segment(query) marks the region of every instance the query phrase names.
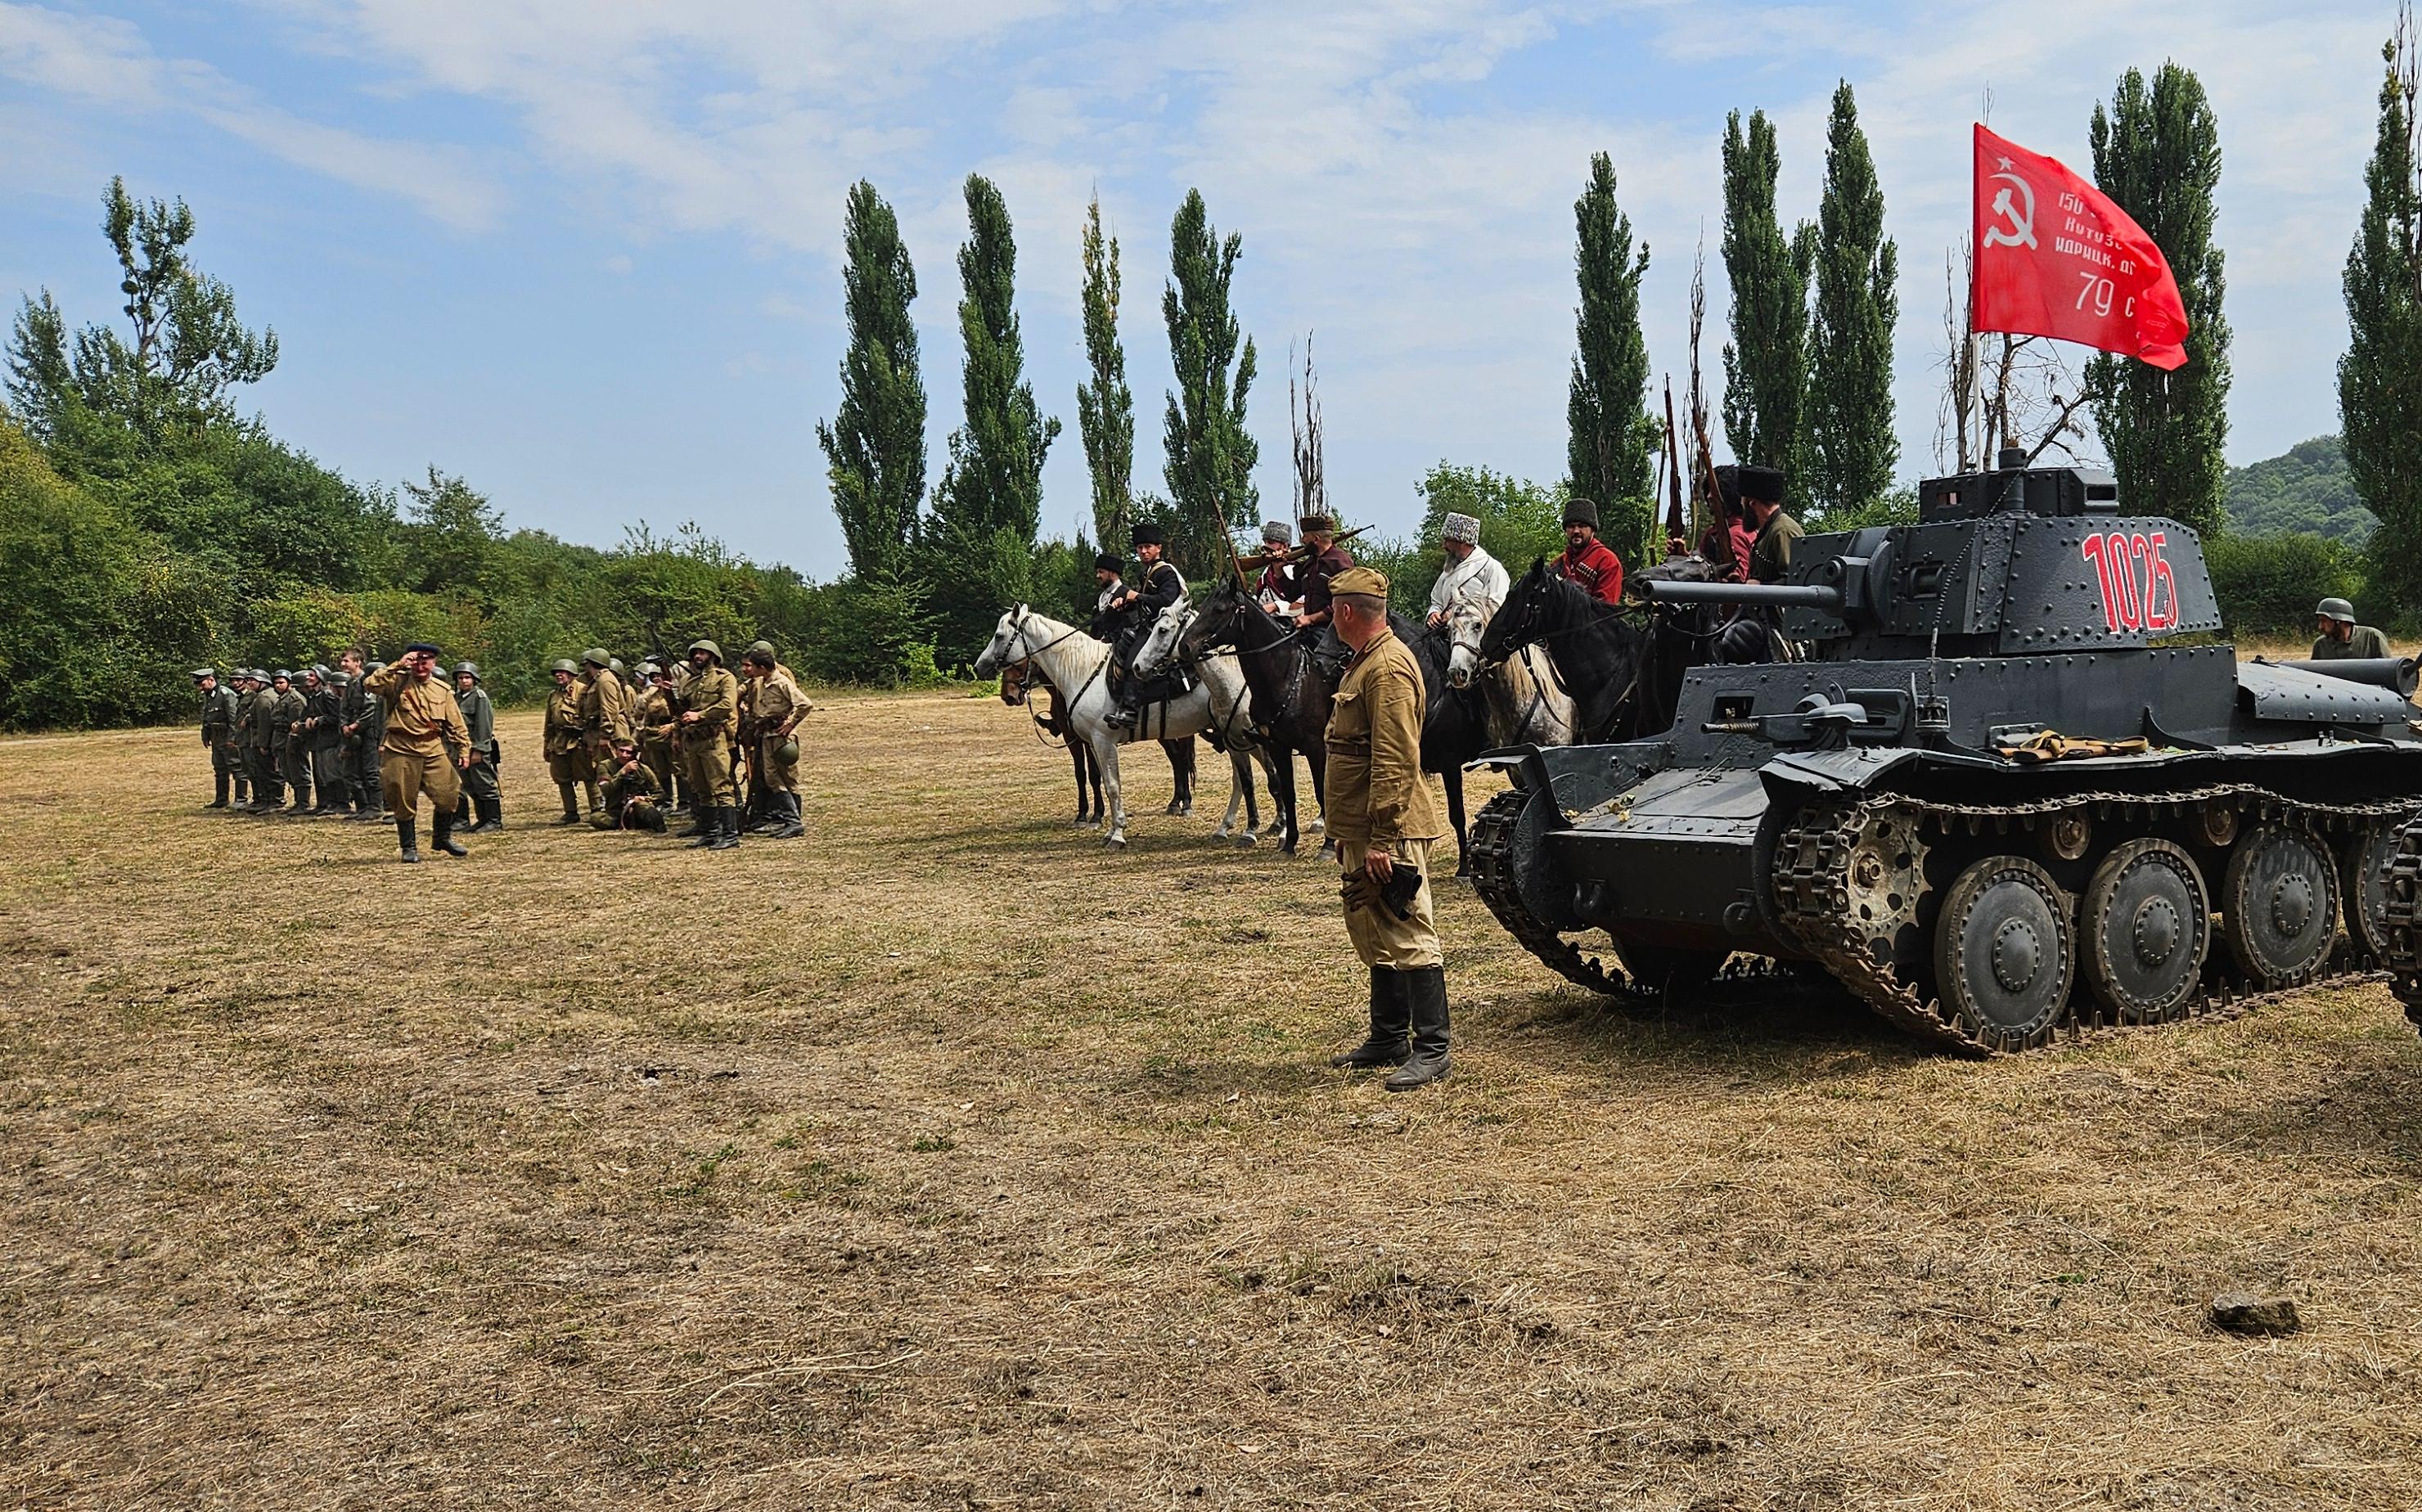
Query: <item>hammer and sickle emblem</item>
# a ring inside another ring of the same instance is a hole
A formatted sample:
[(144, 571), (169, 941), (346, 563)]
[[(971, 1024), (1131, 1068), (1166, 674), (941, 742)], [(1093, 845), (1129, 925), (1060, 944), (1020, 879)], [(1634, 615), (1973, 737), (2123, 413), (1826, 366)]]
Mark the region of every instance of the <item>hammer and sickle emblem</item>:
[[(1992, 213), (2008, 221), (2008, 229), (1997, 225), (1987, 227), (1983, 245), (1988, 248), (2004, 245), (2037, 248), (2038, 244), (2033, 226), (2035, 212), (2035, 197), (2031, 186), (2014, 172), (2004, 171), (1990, 175), (1993, 180), (2006, 181), (2006, 184), (1998, 190), (1991, 204)], [(2011, 185), (2015, 186), (2021, 200), (2014, 203)]]

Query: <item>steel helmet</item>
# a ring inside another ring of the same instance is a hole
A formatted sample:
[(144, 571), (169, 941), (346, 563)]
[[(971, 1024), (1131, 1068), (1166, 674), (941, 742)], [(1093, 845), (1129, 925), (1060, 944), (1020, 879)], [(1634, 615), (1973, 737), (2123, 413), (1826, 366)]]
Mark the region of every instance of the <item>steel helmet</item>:
[(642, 678), (653, 678), (660, 673), (662, 668), (655, 662), (652, 660), (642, 663), (637, 669), (637, 675)]
[(584, 653), (582, 660), (590, 665), (603, 668), (609, 667), (613, 659), (607, 651), (603, 648), (592, 647)]
[(458, 677), (467, 674), (477, 681), (480, 676), (480, 669), (475, 662), (465, 660), (457, 664), (453, 669), (454, 676)]
[(551, 671), (578, 675), (579, 669), (577, 664), (568, 658), (557, 660), (552, 666)]
[(2331, 597), (2322, 600), (2318, 604), (2315, 611), (2316, 617), (2352, 623), (2356, 616), (2350, 602), (2342, 598)]
[(747, 648), (747, 652), (751, 654), (761, 653), (769, 657), (776, 655), (775, 648), (769, 640), (761, 638), (755, 641)]
[(778, 749), (778, 754), (784, 763), (793, 763), (798, 759), (801, 750), (796, 738), (786, 738)]
[(693, 654), (701, 650), (707, 652), (716, 663), (720, 664), (724, 659), (718, 644), (715, 640), (702, 638), (693, 642), (689, 648), (689, 653)]

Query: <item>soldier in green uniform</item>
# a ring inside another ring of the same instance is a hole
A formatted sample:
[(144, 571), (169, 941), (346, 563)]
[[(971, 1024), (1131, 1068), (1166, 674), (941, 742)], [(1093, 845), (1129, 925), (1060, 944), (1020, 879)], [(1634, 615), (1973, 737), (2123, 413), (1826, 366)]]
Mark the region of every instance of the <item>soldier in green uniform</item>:
[(201, 700), (201, 739), (211, 758), (214, 780), (214, 800), (205, 807), (223, 811), (229, 807), (231, 782), (236, 767), (233, 734), (236, 713), (236, 693), (222, 684), (214, 668), (196, 669), (192, 675)]
[(352, 799), (354, 821), (389, 823), (379, 775), (379, 748), (384, 738), (385, 704), (368, 687), (367, 677), (384, 668), (384, 663), (367, 661), (361, 649), (350, 648), (340, 655), (340, 667), (348, 678), (340, 693), (338, 729), (343, 759), (343, 779)]
[(495, 736), (493, 701), (484, 689), (477, 664), (466, 659), (453, 668), (457, 702), (469, 733), (471, 761), (462, 772), (463, 798), (458, 806), (457, 824), (469, 834), (492, 832), (502, 829), (497, 743)]
[(273, 675), (272, 685), (275, 694), (273, 717), (273, 751), (282, 781), (291, 800), (282, 811), (289, 816), (300, 816), (307, 811), (311, 799), (309, 764), (300, 725), (307, 712), (307, 702), (292, 673), (280, 669)]
[(684, 708), (676, 722), (681, 729), (683, 757), (693, 801), (699, 814), (695, 845), (722, 851), (740, 843), (738, 800), (732, 775), (732, 743), (737, 732), (739, 692), (736, 679), (723, 665), (719, 646), (711, 639), (700, 639), (689, 648), (691, 674), (684, 689)]
[(252, 775), (253, 802), (246, 812), (264, 816), (278, 811), (285, 800), (282, 779), (276, 758), (275, 719), (278, 699), (272, 675), (264, 669), (255, 669), (249, 678), (249, 700), (241, 732)]
[(2393, 654), (2383, 633), (2376, 628), (2356, 623), (2353, 607), (2348, 600), (2334, 597), (2320, 600), (2315, 610), (2318, 637), (2312, 648), (2310, 660), (2360, 659), (2386, 659)]
[(1387, 625), (1388, 582), (1377, 570), (1357, 566), (1339, 573), (1329, 584), (1333, 625), (1352, 654), (1339, 684), (1327, 733), (1327, 831), (1339, 848), (1346, 933), (1370, 975), (1370, 1029), (1364, 1044), (1332, 1058), (1332, 1065), (1359, 1068), (1397, 1066), (1383, 1085), (1390, 1091), (1413, 1090), (1447, 1073), (1451, 1039), (1448, 1000), (1428, 879), (1431, 846), (1445, 828), (1419, 761), (1425, 694), (1419, 665)]
[(637, 743), (628, 737), (618, 737), (611, 743), (609, 764), (603, 788), (606, 804), (605, 812), (590, 819), (593, 827), (603, 829), (643, 830), (661, 835), (667, 825), (659, 801), (662, 790), (655, 774), (642, 758)]
[(804, 833), (796, 780), (798, 751), (795, 729), (813, 707), (789, 674), (780, 668), (772, 648), (762, 643), (744, 655), (744, 669), (748, 681), (748, 703), (756, 738), (749, 756), (753, 785), (763, 791), (765, 817), (752, 832), (775, 839), (798, 838)]
[(1737, 471), (1743, 503), (1755, 531), (1749, 560), (1750, 580), (1765, 584), (1782, 583), (1791, 563), (1795, 545), (1804, 533), (1801, 527), (1782, 507), (1785, 476), (1776, 468), (1744, 465)]
[(580, 683), (577, 665), (566, 658), (553, 663), (552, 673), (557, 687), (546, 704), (543, 725), (543, 748), (564, 807), (558, 825), (574, 825), (581, 822), (579, 789), (586, 789), (589, 811), (593, 815), (602, 806), (594, 767), (582, 730), (580, 709), (585, 690)]
[(314, 817), (346, 816), (352, 804), (344, 780), (340, 705), (344, 685), (342, 675), (316, 663), (306, 677), (307, 711), (302, 724), (307, 756), (311, 769), (316, 800), (310, 811)]

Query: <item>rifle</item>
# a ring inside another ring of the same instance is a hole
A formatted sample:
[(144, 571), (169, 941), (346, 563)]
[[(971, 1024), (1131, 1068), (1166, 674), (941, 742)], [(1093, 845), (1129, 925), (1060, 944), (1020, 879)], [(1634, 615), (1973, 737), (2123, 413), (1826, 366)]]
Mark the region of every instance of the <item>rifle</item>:
[(1669, 374), (1664, 386), (1665, 428), (1665, 443), (1668, 465), (1669, 494), (1666, 523), (1667, 541), (1684, 540), (1686, 552), (1691, 548), (1687, 536), (1688, 527), (1684, 514), (1681, 469), (1671, 382)]
[[(1258, 569), (1276, 564), (1296, 564), (1310, 560), (1317, 552), (1307, 543), (1298, 543), (1288, 547), (1264, 550), (1236, 558), (1238, 569), (1251, 568)], [(1335, 534), (1332, 543), (1339, 543), (1355, 539), (1372, 528), (1368, 525)]]

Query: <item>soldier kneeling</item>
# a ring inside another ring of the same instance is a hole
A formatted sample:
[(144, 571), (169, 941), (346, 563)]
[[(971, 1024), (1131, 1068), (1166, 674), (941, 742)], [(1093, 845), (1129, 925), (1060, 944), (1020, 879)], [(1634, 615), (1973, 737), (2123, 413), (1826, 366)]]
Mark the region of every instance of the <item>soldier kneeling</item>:
[(660, 802), (662, 788), (652, 769), (642, 761), (637, 744), (625, 736), (611, 741), (612, 767), (603, 786), (603, 811), (590, 819), (592, 826), (600, 829), (641, 830), (661, 835), (667, 823)]

